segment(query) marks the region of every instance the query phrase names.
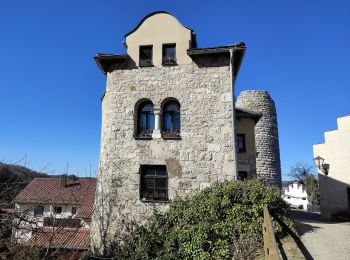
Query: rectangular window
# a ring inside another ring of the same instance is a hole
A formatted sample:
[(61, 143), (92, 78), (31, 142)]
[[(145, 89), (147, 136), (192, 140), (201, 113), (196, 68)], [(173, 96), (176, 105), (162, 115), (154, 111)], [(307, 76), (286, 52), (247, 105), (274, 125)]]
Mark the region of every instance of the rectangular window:
[(164, 44), (163, 47), (163, 55), (162, 62), (163, 60), (163, 65), (175, 65), (176, 63), (176, 45), (174, 44)]
[(54, 213), (57, 214), (61, 214), (62, 212), (62, 207), (54, 207)]
[(237, 152), (246, 152), (245, 136), (244, 134), (237, 134), (236, 139), (236, 146)]
[(245, 171), (239, 171), (238, 174), (238, 180), (243, 180), (247, 179), (247, 172)]
[(153, 46), (140, 46), (139, 61), (139, 66), (142, 67), (148, 67), (153, 65), (152, 58), (152, 54)]
[(76, 214), (77, 208), (76, 207), (72, 207), (71, 209), (71, 213), (72, 215)]
[(43, 216), (44, 210), (44, 206), (36, 206), (34, 209), (34, 216)]
[(141, 180), (140, 199), (144, 201), (168, 201), (168, 179), (166, 167), (165, 165), (141, 165)]

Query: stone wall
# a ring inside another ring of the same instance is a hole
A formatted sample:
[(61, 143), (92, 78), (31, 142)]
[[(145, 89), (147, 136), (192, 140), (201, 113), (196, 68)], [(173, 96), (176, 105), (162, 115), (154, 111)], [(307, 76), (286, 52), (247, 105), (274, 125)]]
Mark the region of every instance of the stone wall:
[(276, 110), (274, 102), (267, 91), (251, 90), (246, 91), (242, 91), (236, 101), (236, 107), (239, 108), (255, 112), (259, 112), (263, 114), (262, 118), (258, 122), (255, 127), (255, 140), (257, 156), (256, 160), (257, 178), (265, 180), (269, 183), (281, 187), (281, 170), (280, 157), (278, 133), (277, 118)]
[[(122, 232), (126, 222), (144, 223), (153, 213), (154, 208), (161, 211), (165, 210), (169, 204), (163, 203), (147, 203), (140, 201), (140, 165), (146, 164), (157, 165), (166, 165), (168, 174), (168, 195), (170, 201), (178, 196), (183, 197), (198, 191), (216, 182), (233, 179), (232, 164), (231, 98), (229, 68), (225, 59), (225, 64), (218, 63), (214, 66), (212, 61), (207, 62), (211, 67), (199, 66), (195, 64), (182, 65), (170, 67), (153, 67), (138, 69), (115, 70), (107, 75), (107, 85), (105, 95), (102, 102), (102, 128), (100, 154), (100, 163), (95, 206), (95, 211), (92, 232), (92, 245), (100, 248), (118, 232)], [(135, 140), (134, 135), (135, 105), (140, 99), (150, 99), (156, 107), (161, 107), (161, 102), (170, 97), (175, 98), (181, 103), (181, 140), (165, 140), (161, 139), (145, 140)]]

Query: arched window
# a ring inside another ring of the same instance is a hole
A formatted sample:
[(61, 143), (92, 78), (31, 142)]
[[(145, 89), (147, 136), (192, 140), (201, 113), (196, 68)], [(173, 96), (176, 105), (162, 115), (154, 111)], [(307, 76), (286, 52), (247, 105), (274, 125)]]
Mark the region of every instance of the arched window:
[(180, 105), (178, 101), (174, 100), (169, 100), (171, 101), (166, 102), (163, 107), (163, 137), (180, 137)]
[(154, 107), (152, 102), (150, 101), (145, 101), (140, 104), (138, 108), (137, 121), (137, 137), (151, 137), (154, 127), (154, 113), (153, 109)]

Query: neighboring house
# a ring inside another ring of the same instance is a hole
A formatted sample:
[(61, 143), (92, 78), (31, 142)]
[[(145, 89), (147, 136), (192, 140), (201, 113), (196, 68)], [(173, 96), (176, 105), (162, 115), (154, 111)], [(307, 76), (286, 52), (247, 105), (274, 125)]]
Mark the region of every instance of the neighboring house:
[(246, 48), (244, 43), (208, 48), (198, 48), (195, 32), (181, 24), (175, 17), (167, 12), (162, 11), (149, 14), (131, 31), (125, 35), (126, 54), (96, 54), (95, 59), (100, 69), (107, 77), (106, 89), (102, 97), (102, 122), (99, 171), (92, 231), (93, 246), (100, 249), (106, 241), (113, 240), (116, 232), (123, 232), (124, 224), (132, 222), (143, 223), (153, 214), (154, 210), (165, 211), (172, 200), (179, 196), (183, 198), (215, 183), (227, 180), (259, 178), (273, 185), (281, 187), (281, 175), (277, 120), (275, 105), (267, 91), (250, 90), (244, 91), (239, 95), (235, 105), (234, 85)]
[(36, 178), (27, 185), (17, 196), (14, 200), (15, 206), (15, 213), (13, 233), (13, 238), (20, 243), (31, 245), (36, 245), (53, 248), (86, 249), (89, 247), (90, 239), (90, 227), (94, 201), (96, 184), (96, 179), (88, 178), (82, 178), (62, 176), (61, 178)]
[(307, 196), (307, 194), (304, 185), (295, 181), (295, 182), (288, 184), (286, 190), (283, 186), (284, 194), (283, 199), (292, 207), (299, 208), (303, 208), (301, 209), (307, 210), (308, 201)]
[(314, 158), (318, 157), (324, 160), (318, 172), (319, 176), (320, 198), (320, 209), (322, 218), (329, 219), (335, 214), (347, 212), (350, 213), (350, 165), (349, 167), (350, 159), (350, 115), (337, 118), (338, 129), (330, 131), (326, 131), (324, 134), (325, 143), (315, 144), (313, 146), (313, 152)]

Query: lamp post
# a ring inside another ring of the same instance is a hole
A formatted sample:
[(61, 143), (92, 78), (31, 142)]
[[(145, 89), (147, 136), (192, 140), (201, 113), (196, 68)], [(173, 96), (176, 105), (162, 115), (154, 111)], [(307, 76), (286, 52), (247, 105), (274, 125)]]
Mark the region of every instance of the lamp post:
[(324, 163), (324, 161), (325, 159), (321, 157), (319, 155), (313, 159), (315, 164), (318, 169), (326, 175), (328, 175), (329, 165), (329, 164)]

